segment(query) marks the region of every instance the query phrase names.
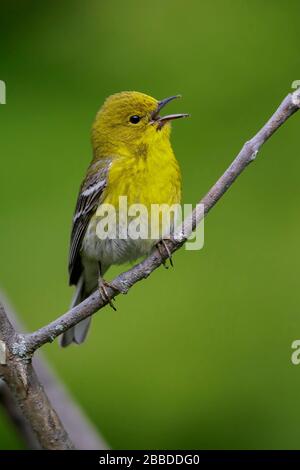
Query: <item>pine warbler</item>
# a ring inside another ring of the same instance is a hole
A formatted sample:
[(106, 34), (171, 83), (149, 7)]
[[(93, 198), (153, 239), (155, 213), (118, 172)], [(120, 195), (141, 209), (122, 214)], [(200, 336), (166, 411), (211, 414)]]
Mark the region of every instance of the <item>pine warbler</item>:
[[(70, 284), (77, 286), (71, 306), (77, 305), (99, 287), (103, 296), (107, 295), (105, 287), (107, 283), (103, 279), (103, 275), (111, 265), (124, 263), (148, 254), (158, 240), (128, 237), (102, 238), (97, 235), (97, 225), (101, 219), (98, 211), (108, 204), (117, 209), (119, 206), (120, 196), (126, 197), (128, 208), (133, 204), (142, 204), (150, 210), (152, 204), (166, 204), (170, 206), (181, 202), (181, 176), (179, 167), (170, 144), (170, 121), (176, 119), (188, 116), (187, 114), (172, 114), (161, 117), (159, 113), (164, 106), (178, 96), (173, 96), (160, 101), (140, 92), (123, 92), (110, 96), (97, 114), (92, 130), (93, 158), (80, 188), (72, 228), (69, 259), (69, 268)], [(86, 336), (90, 321), (89, 317), (67, 331), (62, 337), (61, 346), (66, 346), (73, 342), (79, 344), (83, 342)], [(121, 228), (121, 220), (119, 216), (115, 221), (119, 232)]]

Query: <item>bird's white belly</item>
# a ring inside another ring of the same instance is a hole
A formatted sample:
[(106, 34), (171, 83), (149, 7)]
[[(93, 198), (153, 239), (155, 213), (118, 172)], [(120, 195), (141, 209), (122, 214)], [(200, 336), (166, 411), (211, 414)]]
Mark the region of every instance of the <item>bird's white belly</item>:
[[(128, 236), (127, 238), (99, 238), (96, 232), (97, 224), (99, 221), (99, 217), (93, 216), (89, 224), (83, 241), (82, 250), (82, 255), (83, 259), (94, 261), (97, 260), (101, 265), (103, 274), (111, 265), (115, 264), (119, 265), (129, 261), (133, 261), (148, 254), (157, 241), (156, 240), (139, 238), (133, 239)], [(120, 225), (117, 226), (120, 230)]]

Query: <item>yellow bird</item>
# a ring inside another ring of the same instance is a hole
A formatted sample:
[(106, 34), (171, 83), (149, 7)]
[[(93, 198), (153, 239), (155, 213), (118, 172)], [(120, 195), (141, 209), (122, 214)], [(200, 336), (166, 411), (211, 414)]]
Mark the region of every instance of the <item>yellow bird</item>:
[[(98, 212), (108, 204), (117, 210), (119, 206), (120, 196), (127, 198), (127, 205), (142, 204), (150, 210), (152, 204), (166, 204), (170, 206), (181, 202), (181, 176), (179, 167), (170, 143), (170, 121), (187, 116), (187, 114), (172, 114), (161, 117), (160, 113), (163, 107), (178, 96), (173, 96), (159, 101), (145, 94), (135, 91), (118, 93), (107, 98), (97, 115), (92, 130), (93, 158), (80, 188), (72, 228), (69, 259), (69, 267), (70, 285), (76, 285), (76, 291), (71, 306), (77, 305), (99, 287), (102, 295), (106, 296), (104, 274), (111, 265), (132, 261), (149, 253), (158, 240), (127, 237), (105, 238), (98, 237), (97, 225), (104, 217)], [(83, 342), (86, 336), (90, 321), (90, 317), (64, 333), (61, 343), (65, 347), (73, 342), (79, 344)], [(121, 221), (120, 217), (115, 221), (119, 234)]]

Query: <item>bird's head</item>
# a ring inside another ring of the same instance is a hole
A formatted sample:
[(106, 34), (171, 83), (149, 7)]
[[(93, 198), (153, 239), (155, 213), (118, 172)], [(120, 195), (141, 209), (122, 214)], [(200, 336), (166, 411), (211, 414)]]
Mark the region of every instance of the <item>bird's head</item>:
[(143, 93), (133, 91), (131, 92), (123, 92), (112, 95), (105, 102), (98, 113), (95, 120), (92, 131), (92, 140), (94, 151), (98, 155), (119, 154), (137, 153), (135, 152), (144, 145), (155, 145), (160, 141), (165, 140), (169, 141), (170, 131), (170, 121), (180, 118), (189, 116), (186, 114), (173, 114), (161, 116), (161, 111), (166, 104), (180, 96), (173, 96), (159, 101)]

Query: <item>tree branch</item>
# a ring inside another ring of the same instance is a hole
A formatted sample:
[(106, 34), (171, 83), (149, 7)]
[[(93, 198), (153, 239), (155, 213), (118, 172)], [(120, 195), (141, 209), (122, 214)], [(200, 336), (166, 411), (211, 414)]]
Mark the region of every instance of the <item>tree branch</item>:
[[(245, 143), (240, 152), (229, 167), (199, 203), (204, 206), (204, 212), (195, 209), (177, 230), (173, 239), (165, 241), (171, 253), (175, 252), (183, 245), (207, 213), (209, 212), (247, 166), (254, 161), (260, 148), (293, 114), (299, 110), (300, 104), (300, 88), (286, 97), (272, 116), (253, 138)], [(16, 345), (21, 344), (20, 355), (30, 355), (44, 344), (52, 341), (62, 333), (82, 320), (92, 315), (107, 304), (108, 300), (101, 297), (98, 290), (83, 302), (49, 324), (30, 334), (19, 336), (16, 340)], [(146, 278), (168, 258), (167, 251), (162, 256), (155, 249), (147, 258), (129, 270), (121, 274), (114, 279), (112, 285), (117, 289), (107, 288), (108, 299), (113, 299), (119, 292), (126, 293), (137, 282)]]
[(39, 357), (40, 358), (34, 358), (33, 363), (39, 378), (46, 392), (51, 403), (54, 407), (63, 425), (76, 449), (85, 450), (108, 450), (109, 448), (107, 444), (84, 414), (80, 408), (49, 367), (43, 358)]
[[(2, 352), (1, 356), (0, 377), (5, 381), (11, 392), (19, 408), (30, 425), (42, 449), (63, 449), (73, 449), (74, 447), (56, 412), (52, 407), (44, 390), (38, 379), (30, 359), (25, 358), (21, 360), (15, 349), (15, 344), (16, 333), (4, 310), (3, 306), (0, 303), (0, 335)], [(17, 347), (22, 347), (20, 343)]]
[[(61, 421), (76, 449), (87, 450), (102, 450), (109, 449), (107, 445), (88, 420), (83, 414), (70, 395), (66, 391), (48, 365), (45, 359), (39, 355), (39, 357), (35, 357), (33, 364), (37, 375), (45, 390)], [(31, 449), (41, 449), (41, 446), (32, 429), (30, 423), (24, 416), (14, 397), (6, 384), (0, 380), (0, 402), (27, 446)], [(5, 312), (14, 330), (24, 330), (16, 314), (1, 293), (0, 297), (5, 308)]]
[(19, 434), (22, 438), (24, 442), (28, 449), (35, 450), (40, 450), (41, 448), (32, 429), (31, 428), (30, 424), (26, 419), (17, 404), (8, 387), (4, 381), (0, 380), (0, 402), (6, 414), (14, 425)]

